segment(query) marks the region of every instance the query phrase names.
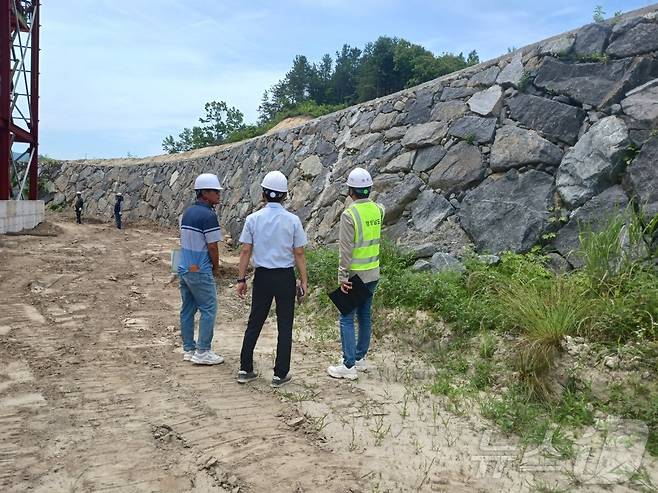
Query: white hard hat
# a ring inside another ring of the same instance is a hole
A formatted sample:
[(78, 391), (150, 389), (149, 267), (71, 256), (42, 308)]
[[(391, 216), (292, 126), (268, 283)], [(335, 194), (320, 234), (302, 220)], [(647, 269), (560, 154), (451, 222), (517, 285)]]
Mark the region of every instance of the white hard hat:
[(206, 189), (211, 190), (224, 190), (221, 186), (218, 178), (215, 174), (209, 173), (201, 173), (196, 179), (194, 185), (194, 190), (202, 190)]
[(116, 192), (116, 196), (122, 196), (122, 193), (120, 192)]
[(76, 194), (76, 195), (80, 195), (83, 193), (81, 191), (77, 191)]
[(368, 171), (362, 168), (358, 167), (352, 170), (348, 176), (347, 183), (348, 187), (359, 188), (363, 188), (370, 187), (374, 184), (371, 176)]
[(269, 190), (282, 193), (288, 193), (288, 184), (287, 179), (283, 173), (279, 171), (272, 171), (267, 173), (262, 181), (261, 186), (266, 189)]

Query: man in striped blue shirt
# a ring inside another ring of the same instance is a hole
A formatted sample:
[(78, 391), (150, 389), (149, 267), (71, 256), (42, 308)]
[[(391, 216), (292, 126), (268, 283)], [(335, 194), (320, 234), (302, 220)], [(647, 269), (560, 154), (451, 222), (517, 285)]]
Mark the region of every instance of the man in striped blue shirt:
[[(223, 363), (223, 356), (213, 353), (211, 346), (217, 309), (217, 294), (214, 276), (218, 275), (219, 267), (218, 242), (222, 240), (222, 234), (214, 208), (219, 202), (222, 188), (216, 175), (209, 173), (203, 173), (197, 177), (194, 185), (197, 201), (186, 209), (180, 222), (181, 250), (178, 272), (182, 304), (180, 314), (181, 335), (183, 342), (183, 360), (205, 365), (214, 365)], [(200, 313), (198, 343), (194, 338), (194, 316), (198, 309)]]

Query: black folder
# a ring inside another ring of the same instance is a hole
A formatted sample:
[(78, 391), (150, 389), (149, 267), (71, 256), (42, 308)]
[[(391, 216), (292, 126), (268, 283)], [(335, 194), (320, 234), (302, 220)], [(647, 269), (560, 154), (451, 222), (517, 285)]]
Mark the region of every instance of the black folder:
[(355, 275), (348, 279), (352, 284), (352, 289), (346, 294), (341, 291), (340, 287), (328, 294), (328, 296), (338, 309), (342, 315), (346, 315), (353, 311), (357, 307), (363, 304), (367, 300), (371, 293), (358, 275)]

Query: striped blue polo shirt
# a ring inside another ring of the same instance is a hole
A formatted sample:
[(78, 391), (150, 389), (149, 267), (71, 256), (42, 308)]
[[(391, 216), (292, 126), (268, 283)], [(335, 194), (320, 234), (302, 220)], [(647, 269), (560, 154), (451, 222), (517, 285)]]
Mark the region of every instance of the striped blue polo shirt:
[(181, 219), (180, 230), (181, 252), (178, 270), (179, 275), (189, 272), (195, 272), (212, 273), (212, 262), (208, 252), (208, 244), (221, 241), (223, 237), (216, 213), (210, 205), (202, 201), (198, 201), (186, 209)]

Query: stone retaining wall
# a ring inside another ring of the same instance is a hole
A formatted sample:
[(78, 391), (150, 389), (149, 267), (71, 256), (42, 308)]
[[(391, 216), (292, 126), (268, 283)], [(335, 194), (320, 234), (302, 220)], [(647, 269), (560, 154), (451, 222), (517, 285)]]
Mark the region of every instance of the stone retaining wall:
[(86, 198), (86, 214), (111, 218), (114, 191), (124, 192), (124, 221), (146, 218), (171, 226), (193, 197), (192, 184), (197, 174), (208, 171), (218, 173), (226, 189), (220, 214), (223, 227), (236, 239), (246, 216), (260, 205), (260, 180), (267, 171), (279, 169), (288, 176), (291, 190), (286, 206), (300, 216), (313, 242), (330, 243), (336, 240), (338, 218), (346, 203), (346, 176), (355, 165), (367, 168), (374, 176), (376, 199), (387, 207), (386, 234), (394, 240), (415, 250), (419, 257), (429, 257), (440, 251), (458, 256), (470, 245), (482, 252), (525, 251), (543, 239), (552, 238), (556, 251), (565, 256), (577, 245), (578, 223), (599, 224), (603, 216), (633, 200), (651, 214), (658, 214), (658, 4), (605, 23), (596, 23), (518, 50), (511, 54), (389, 96), (355, 106), (296, 127), (240, 143), (179, 154), (142, 159), (62, 162), (45, 169), (53, 184), (52, 204), (72, 203), (76, 190), (82, 190)]

